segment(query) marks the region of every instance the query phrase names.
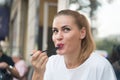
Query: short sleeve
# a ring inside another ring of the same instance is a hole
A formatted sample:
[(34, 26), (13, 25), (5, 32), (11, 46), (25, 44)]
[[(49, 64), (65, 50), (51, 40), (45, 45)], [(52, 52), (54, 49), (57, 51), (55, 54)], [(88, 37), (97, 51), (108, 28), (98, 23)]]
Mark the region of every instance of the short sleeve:
[(117, 80), (116, 77), (115, 73), (111, 64), (109, 64), (105, 66), (103, 72), (101, 76), (101, 79), (99, 80)]

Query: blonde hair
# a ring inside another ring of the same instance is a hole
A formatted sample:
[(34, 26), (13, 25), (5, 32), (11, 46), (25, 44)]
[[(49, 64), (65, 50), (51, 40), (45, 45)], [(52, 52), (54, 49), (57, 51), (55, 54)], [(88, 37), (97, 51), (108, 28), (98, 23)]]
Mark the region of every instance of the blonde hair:
[(83, 54), (80, 54), (80, 58), (84, 59), (83, 60), (88, 58), (91, 53), (95, 50), (95, 45), (92, 35), (90, 27), (90, 25), (87, 18), (82, 14), (80, 14), (80, 13), (76, 11), (70, 10), (66, 9), (68, 10), (62, 10), (57, 13), (55, 17), (62, 15), (72, 16), (74, 18), (75, 22), (78, 26), (79, 29), (82, 29), (84, 26), (86, 30), (86, 35), (84, 39), (82, 40), (81, 45), (81, 53)]

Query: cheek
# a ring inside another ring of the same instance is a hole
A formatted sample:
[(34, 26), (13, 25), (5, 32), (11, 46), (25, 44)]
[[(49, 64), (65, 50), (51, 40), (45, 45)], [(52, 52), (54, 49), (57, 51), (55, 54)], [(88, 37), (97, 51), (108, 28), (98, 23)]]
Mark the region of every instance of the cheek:
[(79, 35), (70, 35), (66, 37), (66, 40), (68, 44), (69, 42), (69, 46), (74, 45), (80, 44), (78, 43), (80, 42)]
[(71, 37), (66, 41), (69, 41), (69, 43), (77, 43), (79, 40), (79, 38), (74, 36), (72, 37)]
[(52, 36), (52, 40), (55, 44), (55, 38), (53, 34)]
[(77, 34), (72, 33), (70, 34), (65, 36), (65, 38), (69, 40), (70, 41), (74, 41), (72, 40), (76, 41), (74, 40), (79, 40), (79, 35)]
[(74, 36), (75, 37), (71, 37), (73, 38), (68, 41), (67, 42), (68, 45), (67, 46), (69, 51), (71, 52), (75, 50), (80, 47), (80, 39), (79, 38)]

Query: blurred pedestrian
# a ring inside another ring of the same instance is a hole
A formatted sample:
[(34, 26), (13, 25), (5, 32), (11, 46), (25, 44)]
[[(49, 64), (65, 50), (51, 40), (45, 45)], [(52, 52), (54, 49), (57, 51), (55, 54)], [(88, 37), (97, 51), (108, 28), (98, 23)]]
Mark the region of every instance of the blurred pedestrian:
[(112, 64), (117, 77), (117, 80), (120, 80), (120, 45), (114, 45), (112, 51), (111, 55), (109, 59), (111, 63)]
[(15, 66), (18, 71), (20, 75), (20, 79), (13, 78), (13, 80), (27, 80), (27, 78), (28, 66), (25, 61), (19, 53), (13, 53), (12, 56), (13, 61), (15, 62)]
[(0, 44), (0, 80), (13, 80), (13, 77), (19, 78), (20, 77), (18, 72), (14, 65), (14, 63), (11, 57), (6, 55), (5, 53), (4, 55), (2, 48)]

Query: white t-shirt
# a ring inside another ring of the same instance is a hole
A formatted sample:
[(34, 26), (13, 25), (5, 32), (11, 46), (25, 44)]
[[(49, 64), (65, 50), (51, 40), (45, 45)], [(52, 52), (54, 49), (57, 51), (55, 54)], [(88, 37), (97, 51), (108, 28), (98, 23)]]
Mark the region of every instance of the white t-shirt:
[(45, 80), (116, 80), (116, 77), (112, 67), (110, 63), (103, 57), (97, 54), (93, 53), (92, 53), (90, 57), (82, 64), (76, 68), (72, 69), (67, 69), (64, 61), (64, 57), (59, 55), (55, 55), (50, 57), (47, 63), (46, 68), (44, 79)]

